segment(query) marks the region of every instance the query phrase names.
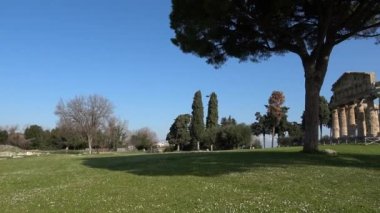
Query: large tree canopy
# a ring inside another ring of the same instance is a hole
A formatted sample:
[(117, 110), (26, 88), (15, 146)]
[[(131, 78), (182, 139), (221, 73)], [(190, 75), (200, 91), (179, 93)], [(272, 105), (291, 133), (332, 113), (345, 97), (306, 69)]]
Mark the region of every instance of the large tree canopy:
[(380, 0), (374, 0), (247, 0), (172, 0), (173, 8), (171, 15), (171, 27), (175, 32), (175, 36), (172, 40), (174, 44), (180, 47), (183, 52), (195, 54), (202, 58), (206, 58), (208, 63), (218, 66), (222, 65), (229, 57), (235, 57), (242, 61), (249, 60), (255, 62), (262, 59), (267, 59), (273, 54), (283, 54), (289, 52), (295, 53), (301, 58), (305, 76), (305, 119), (306, 125), (304, 151), (309, 152), (318, 151), (318, 129), (319, 93), (324, 80), (328, 65), (329, 58), (334, 46), (350, 38), (376, 38), (379, 42), (380, 38), (378, 29), (380, 25)]

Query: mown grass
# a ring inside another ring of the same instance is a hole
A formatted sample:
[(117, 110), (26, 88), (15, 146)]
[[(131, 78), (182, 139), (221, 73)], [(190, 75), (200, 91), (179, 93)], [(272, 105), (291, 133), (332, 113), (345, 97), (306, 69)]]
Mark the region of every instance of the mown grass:
[(380, 145), (341, 145), (320, 147), (338, 150), (338, 156), (329, 156), (322, 154), (305, 154), (300, 152), (301, 148), (285, 148), (268, 150), (195, 153), (145, 154), (123, 155), (118, 154), (86, 156), (57, 154), (47, 156), (0, 160), (0, 212), (205, 212), (380, 212)]

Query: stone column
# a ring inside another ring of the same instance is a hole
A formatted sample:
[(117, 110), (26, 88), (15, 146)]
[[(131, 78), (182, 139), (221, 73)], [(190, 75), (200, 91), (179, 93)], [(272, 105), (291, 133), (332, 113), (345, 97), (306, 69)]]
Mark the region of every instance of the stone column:
[(356, 107), (356, 113), (357, 133), (357, 137), (362, 138), (364, 138), (366, 135), (366, 125), (365, 112), (365, 108), (364, 104), (358, 104)]
[(367, 120), (369, 125), (367, 126), (368, 132), (368, 134), (367, 135), (371, 137), (375, 137), (378, 135), (379, 131), (379, 123), (378, 112), (374, 104), (373, 100), (368, 100), (367, 103), (367, 108), (366, 112), (368, 117)]
[(340, 133), (340, 137), (346, 137), (348, 136), (347, 131), (347, 125), (346, 112), (345, 107), (341, 107), (340, 109), (339, 107), (339, 121)]
[(355, 137), (356, 133), (356, 129), (355, 114), (355, 104), (354, 104), (347, 106), (347, 111), (348, 119), (347, 117), (348, 132), (348, 136), (351, 137)]
[(333, 109), (332, 112), (332, 131), (333, 137), (334, 139), (338, 139), (340, 136), (339, 120), (338, 111), (337, 109)]

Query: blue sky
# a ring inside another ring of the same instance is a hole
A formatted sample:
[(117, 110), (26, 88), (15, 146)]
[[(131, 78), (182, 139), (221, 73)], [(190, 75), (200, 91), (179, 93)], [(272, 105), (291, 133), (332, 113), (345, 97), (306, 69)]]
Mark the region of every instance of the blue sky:
[[(54, 114), (55, 107), (60, 99), (69, 100), (77, 95), (99, 94), (109, 99), (115, 105), (115, 115), (128, 121), (130, 131), (147, 126), (157, 132), (160, 139), (164, 139), (171, 124), (177, 115), (190, 112), (194, 91), (201, 90), (204, 97), (203, 102), (206, 110), (208, 101), (206, 95), (216, 91), (219, 102), (219, 117), (231, 115), (239, 122), (253, 123), (255, 111), (265, 112), (264, 106), (273, 90), (282, 90), (286, 97), (285, 105), (290, 107), (289, 120), (299, 122), (304, 106), (304, 81), (301, 63), (297, 56), (290, 54), (279, 57), (274, 57), (260, 63), (241, 63), (233, 59), (217, 70), (201, 59), (189, 54), (184, 54), (169, 41), (174, 35), (169, 26), (169, 14), (171, 10), (170, 0), (32, 0), (1, 0), (0, 8), (0, 126), (18, 125), (21, 129), (28, 125), (37, 124), (47, 128), (54, 128), (58, 119)], [(380, 48), (371, 40), (350, 40), (335, 48), (331, 57), (329, 68), (321, 93), (329, 99), (331, 95), (331, 85), (346, 71), (375, 71), (379, 77), (380, 63)]]

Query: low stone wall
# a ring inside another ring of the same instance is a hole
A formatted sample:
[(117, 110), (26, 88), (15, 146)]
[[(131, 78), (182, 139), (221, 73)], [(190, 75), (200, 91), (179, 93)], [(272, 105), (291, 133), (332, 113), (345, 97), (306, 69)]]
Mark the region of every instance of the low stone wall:
[(0, 152), (0, 158), (21, 158), (27, 156), (39, 156), (42, 154), (38, 152), (33, 152), (29, 151), (25, 152), (14, 152), (6, 151), (4, 152)]

